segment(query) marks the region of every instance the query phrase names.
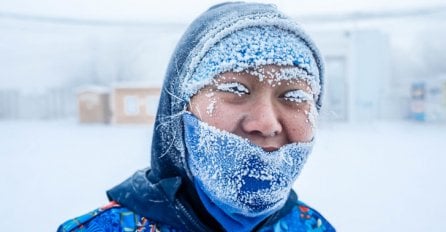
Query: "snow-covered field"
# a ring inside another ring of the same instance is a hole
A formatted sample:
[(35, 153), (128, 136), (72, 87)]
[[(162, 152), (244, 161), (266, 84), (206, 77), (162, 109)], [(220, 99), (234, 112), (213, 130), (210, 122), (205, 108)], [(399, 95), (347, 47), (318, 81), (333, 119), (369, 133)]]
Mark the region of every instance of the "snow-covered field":
[[(403, 122), (378, 122), (363, 124), (323, 124), (319, 131), (318, 138), (314, 151), (295, 186), (302, 200), (314, 207), (329, 219), (340, 232), (391, 231), (446, 231), (446, 225), (441, 220), (446, 217), (446, 159), (446, 125)], [(58, 225), (65, 220), (82, 214), (107, 202), (104, 192), (130, 175), (135, 171), (148, 165), (150, 140), (152, 128), (148, 126), (127, 126), (79, 125), (74, 120), (68, 121), (0, 121), (0, 196), (2, 200), (0, 227), (2, 231), (55, 231)]]

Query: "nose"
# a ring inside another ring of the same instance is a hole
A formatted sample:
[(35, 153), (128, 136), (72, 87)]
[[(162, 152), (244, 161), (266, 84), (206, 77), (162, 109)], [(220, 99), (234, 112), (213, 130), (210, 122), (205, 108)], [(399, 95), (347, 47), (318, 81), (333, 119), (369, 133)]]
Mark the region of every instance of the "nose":
[(241, 126), (244, 132), (250, 135), (260, 135), (264, 137), (271, 137), (281, 133), (283, 128), (277, 113), (274, 106), (272, 102), (266, 101), (268, 102), (262, 101), (264, 102), (258, 102), (254, 103), (248, 113), (243, 120)]

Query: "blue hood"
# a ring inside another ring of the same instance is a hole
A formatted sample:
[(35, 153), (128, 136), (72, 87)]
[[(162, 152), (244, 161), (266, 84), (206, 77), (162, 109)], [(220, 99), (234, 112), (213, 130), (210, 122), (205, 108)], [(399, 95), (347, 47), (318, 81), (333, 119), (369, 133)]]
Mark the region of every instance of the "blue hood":
[[(319, 74), (319, 84), (323, 87), (324, 70), (321, 56), (314, 44), (295, 22), (278, 11), (274, 5), (236, 2), (217, 5), (205, 12), (193, 22), (184, 34), (177, 46), (170, 61), (163, 86), (153, 134), (151, 168), (161, 178), (176, 176), (190, 176), (186, 167), (185, 156), (185, 148), (181, 115), (186, 108), (189, 101), (189, 90), (181, 89), (197, 66), (197, 61), (200, 61), (213, 44), (209, 44), (213, 38), (221, 38), (235, 31), (246, 27), (263, 26), (276, 26), (290, 31), (298, 35), (308, 46), (314, 54)], [(319, 110), (321, 105), (322, 96), (318, 96), (316, 105)], [(236, 25), (241, 19), (245, 23)], [(215, 39), (212, 43), (218, 43)]]
[[(309, 38), (293, 20), (285, 16), (272, 5), (236, 2), (234, 3), (225, 3), (214, 6), (197, 18), (188, 28), (177, 45), (168, 66), (162, 90), (154, 128), (151, 152), (151, 165), (149, 169), (138, 172), (123, 183), (107, 192), (109, 199), (117, 201), (122, 205), (144, 216), (172, 225), (183, 227), (187, 224), (194, 224), (197, 219), (193, 210), (178, 213), (178, 208), (189, 208), (200, 207), (200, 203), (190, 202), (198, 198), (194, 189), (191, 184), (191, 174), (187, 167), (182, 116), (191, 97), (187, 90), (183, 89), (184, 83), (197, 66), (197, 62), (205, 55), (211, 45), (208, 41), (219, 42), (211, 38), (222, 38), (227, 34), (247, 27), (260, 26), (276, 26), (296, 34), (305, 42), (313, 53), (317, 66), (320, 86), (323, 86), (324, 75), (323, 62), (317, 49)], [(204, 227), (188, 227), (191, 231), (202, 231)], [(320, 109), (322, 97), (320, 95), (317, 100), (317, 108)], [(235, 25), (240, 19), (244, 19), (247, 23)], [(291, 193), (290, 198), (296, 200), (295, 194)]]

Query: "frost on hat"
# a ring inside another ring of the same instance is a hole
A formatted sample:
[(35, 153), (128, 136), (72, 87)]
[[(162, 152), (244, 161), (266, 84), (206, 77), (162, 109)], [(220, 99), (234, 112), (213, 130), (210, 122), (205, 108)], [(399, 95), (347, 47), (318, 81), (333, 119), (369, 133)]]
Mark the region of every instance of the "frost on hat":
[(319, 78), (319, 68), (312, 51), (302, 39), (292, 32), (275, 26), (256, 26), (244, 28), (234, 32), (223, 38), (212, 46), (207, 52), (198, 64), (192, 74), (185, 80), (184, 85), (185, 94), (189, 99), (200, 89), (211, 82), (211, 80), (219, 74), (229, 71), (239, 72), (247, 69), (254, 68), (264, 65), (269, 65), (273, 64), (281, 66), (292, 67), (285, 70), (279, 78), (283, 79), (300, 78), (308, 82), (312, 88), (316, 101), (319, 96), (321, 85)]

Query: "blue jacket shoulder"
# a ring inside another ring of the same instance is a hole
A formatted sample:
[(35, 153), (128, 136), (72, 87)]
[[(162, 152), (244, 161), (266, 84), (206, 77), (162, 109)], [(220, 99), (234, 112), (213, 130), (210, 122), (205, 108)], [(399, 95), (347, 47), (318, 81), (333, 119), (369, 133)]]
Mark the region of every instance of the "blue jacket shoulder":
[(286, 231), (301, 232), (335, 232), (334, 228), (321, 214), (312, 208), (300, 201), (297, 201), (290, 212), (285, 215), (273, 224), (264, 227), (259, 230), (261, 232), (282, 232)]
[(138, 215), (114, 202), (110, 202), (109, 204), (103, 207), (94, 210), (88, 213), (83, 215), (67, 221), (60, 225), (57, 231), (60, 232), (75, 232), (98, 231), (137, 231), (138, 229), (149, 228), (150, 224), (147, 219)]
[[(298, 201), (292, 212), (287, 216), (295, 218), (293, 219), (300, 225), (295, 225), (295, 228), (302, 228), (302, 231), (311, 232), (335, 232), (334, 227), (317, 211), (306, 204), (300, 201)], [(296, 217), (300, 219), (296, 221)]]

